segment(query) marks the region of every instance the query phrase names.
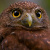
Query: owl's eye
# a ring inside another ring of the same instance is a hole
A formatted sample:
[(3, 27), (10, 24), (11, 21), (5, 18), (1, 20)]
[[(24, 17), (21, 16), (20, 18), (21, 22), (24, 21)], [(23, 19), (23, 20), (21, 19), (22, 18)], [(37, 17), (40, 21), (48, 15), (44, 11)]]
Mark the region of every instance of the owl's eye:
[(15, 10), (12, 12), (12, 16), (15, 18), (16, 18), (20, 17), (21, 13), (19, 11)]
[(39, 18), (39, 20), (42, 16), (41, 12), (39, 11), (37, 11), (36, 14), (37, 18)]

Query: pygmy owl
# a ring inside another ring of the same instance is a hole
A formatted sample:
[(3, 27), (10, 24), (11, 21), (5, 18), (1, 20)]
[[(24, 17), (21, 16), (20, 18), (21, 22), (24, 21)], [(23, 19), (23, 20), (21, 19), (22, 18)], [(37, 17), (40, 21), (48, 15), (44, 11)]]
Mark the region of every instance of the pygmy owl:
[(47, 14), (45, 10), (38, 5), (32, 2), (18, 2), (13, 4), (12, 4), (6, 9), (1, 13), (0, 18), (0, 50), (50, 50), (50, 33), (49, 22)]

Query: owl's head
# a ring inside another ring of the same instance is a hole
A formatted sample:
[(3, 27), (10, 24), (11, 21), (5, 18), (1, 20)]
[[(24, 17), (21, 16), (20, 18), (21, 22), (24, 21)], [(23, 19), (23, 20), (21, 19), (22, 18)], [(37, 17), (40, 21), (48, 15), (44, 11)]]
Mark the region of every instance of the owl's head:
[(38, 5), (32, 2), (19, 2), (12, 4), (6, 9), (5, 9), (1, 15), (2, 16), (1, 19), (3, 23), (3, 25), (5, 25), (13, 27), (25, 28), (26, 29), (32, 30), (36, 29), (34, 30), (40, 29), (44, 29), (48, 27), (48, 18), (46, 13), (45, 10)]

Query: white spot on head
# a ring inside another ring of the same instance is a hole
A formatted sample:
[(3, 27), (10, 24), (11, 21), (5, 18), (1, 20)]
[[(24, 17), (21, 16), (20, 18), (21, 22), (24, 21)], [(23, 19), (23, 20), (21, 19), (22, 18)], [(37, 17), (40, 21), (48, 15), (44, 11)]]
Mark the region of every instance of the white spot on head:
[(26, 0), (25, 3), (27, 3)]
[(23, 2), (22, 1), (22, 3), (23, 3)]

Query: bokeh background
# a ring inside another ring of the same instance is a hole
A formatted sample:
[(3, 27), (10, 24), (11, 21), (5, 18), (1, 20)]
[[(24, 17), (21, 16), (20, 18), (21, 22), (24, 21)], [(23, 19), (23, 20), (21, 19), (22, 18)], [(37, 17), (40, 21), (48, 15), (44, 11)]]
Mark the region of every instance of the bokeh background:
[(9, 6), (10, 4), (20, 1), (31, 1), (38, 4), (39, 5), (45, 9), (49, 17), (50, 20), (50, 0), (0, 0), (0, 14), (1, 14), (3, 10)]

